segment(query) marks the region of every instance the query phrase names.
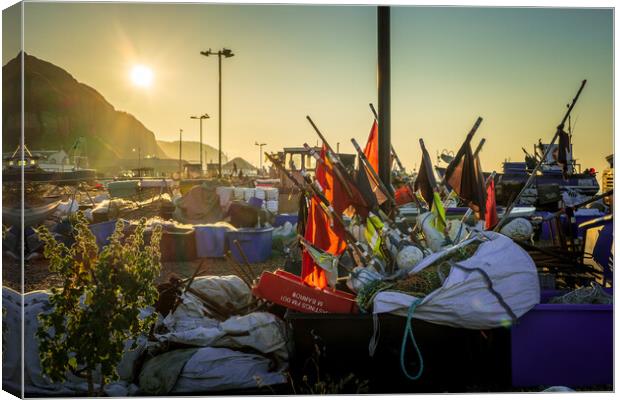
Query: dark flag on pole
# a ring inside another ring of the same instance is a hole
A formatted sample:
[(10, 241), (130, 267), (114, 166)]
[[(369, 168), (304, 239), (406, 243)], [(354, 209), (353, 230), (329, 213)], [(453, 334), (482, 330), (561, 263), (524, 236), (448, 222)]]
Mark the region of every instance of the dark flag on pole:
[(568, 155), (570, 152), (570, 139), (568, 134), (562, 128), (559, 133), (559, 137), (558, 152), (557, 161), (562, 167), (563, 174), (565, 178), (568, 171)]
[[(363, 198), (368, 208), (371, 209), (381, 205), (387, 201), (387, 198), (380, 188), (379, 185), (374, 178), (367, 170), (358, 155), (358, 167), (355, 173), (355, 180), (357, 189)], [(367, 209), (362, 216), (364, 219), (368, 214)], [(358, 209), (359, 214), (360, 209)]]
[[(422, 149), (423, 152), (422, 157), (422, 161), (420, 166), (419, 171), (414, 184), (414, 190), (419, 191), (429, 207), (429, 211), (431, 209), (433, 202), (433, 186), (429, 179), (429, 174), (427, 171), (426, 164), (424, 160), (426, 150)], [(434, 172), (430, 171), (431, 175)]]
[(484, 178), (478, 157), (474, 157), (472, 151), (469, 141), (466, 141), (463, 145), (447, 168), (445, 174), (445, 180), (450, 187), (454, 190), (461, 199), (468, 203), (468, 206), (477, 212), (480, 219), (485, 218), (486, 202), (486, 187)]

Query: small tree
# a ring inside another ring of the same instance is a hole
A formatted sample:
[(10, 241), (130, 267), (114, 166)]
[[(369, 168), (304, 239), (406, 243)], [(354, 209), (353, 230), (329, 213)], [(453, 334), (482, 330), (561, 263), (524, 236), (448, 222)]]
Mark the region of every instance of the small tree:
[(83, 214), (78, 213), (74, 228), (75, 242), (69, 249), (64, 243), (59, 243), (45, 227), (36, 230), (44, 245), (44, 255), (49, 261), (49, 270), (62, 276), (64, 282), (62, 288), (52, 288), (50, 299), (53, 309), (50, 313), (39, 315), (40, 325), (37, 332), (41, 361), (44, 372), (52, 381), (64, 381), (67, 371), (87, 379), (90, 396), (94, 395), (94, 374), (97, 370), (100, 375), (100, 395), (104, 385), (117, 378), (116, 366), (121, 360), (125, 341), (149, 330), (156, 318), (154, 314), (140, 319), (139, 312), (145, 307), (154, 304), (159, 296), (154, 282), (160, 271), (160, 257), (159, 244), (162, 232), (160, 227), (154, 228), (149, 245), (144, 244), (145, 219), (141, 220), (132, 236), (124, 237), (124, 223), (119, 220), (107, 246), (101, 252)]

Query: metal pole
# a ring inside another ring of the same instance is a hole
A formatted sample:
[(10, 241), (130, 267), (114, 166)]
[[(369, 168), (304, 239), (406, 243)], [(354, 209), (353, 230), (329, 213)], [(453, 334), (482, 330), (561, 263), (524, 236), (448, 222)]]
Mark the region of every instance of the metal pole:
[(391, 113), (390, 100), (391, 96), (390, 89), (391, 84), (390, 69), (390, 6), (380, 6), (377, 8), (378, 48), (378, 101), (379, 113), (378, 117), (379, 145), (378, 153), (379, 159), (379, 168), (378, 175), (391, 196), (392, 194), (390, 163), (391, 143)]
[(180, 128), (179, 137), (179, 170), (180, 178), (182, 175), (182, 134), (183, 130), (181, 129)]
[(218, 175), (221, 179), (222, 175), (222, 100), (221, 102), (222, 96), (222, 70), (221, 55), (222, 57), (221, 51), (218, 54), (218, 63), (219, 85), (218, 107), (219, 113), (218, 122), (219, 126), (218, 141)]
[(199, 148), (200, 158), (201, 176), (203, 173), (203, 133), (202, 126), (203, 120), (202, 115), (199, 119), (200, 127), (200, 144)]

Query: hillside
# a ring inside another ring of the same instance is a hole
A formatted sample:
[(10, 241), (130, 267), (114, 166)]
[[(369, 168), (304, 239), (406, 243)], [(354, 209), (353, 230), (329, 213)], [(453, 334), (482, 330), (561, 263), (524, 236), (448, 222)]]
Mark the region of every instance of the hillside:
[[(84, 149), (92, 167), (100, 167), (112, 165), (120, 158), (136, 157), (132, 153), (132, 149), (140, 146), (143, 154), (152, 154), (162, 157), (166, 156), (155, 140), (155, 135), (131, 114), (117, 110), (96, 90), (78, 81), (60, 67), (25, 53), (24, 84), (25, 102), (24, 106), (25, 136), (26, 145), (32, 150), (50, 150), (63, 149), (69, 152), (78, 137), (84, 136), (86, 145)], [(2, 115), (3, 121), (3, 141), (4, 151), (12, 151), (19, 144), (20, 130), (20, 96), (21, 84), (20, 80), (21, 60), (20, 55), (5, 64), (2, 71), (3, 93)]]
[(223, 164), (223, 169), (233, 169), (233, 166), (236, 165), (237, 169), (250, 170), (255, 170), (258, 168), (254, 166), (251, 163), (240, 157), (235, 157), (229, 162), (224, 165)]
[[(200, 150), (200, 143), (195, 141), (187, 141), (183, 140), (182, 149), (182, 158), (189, 161), (198, 161), (200, 158), (199, 148)], [(172, 142), (158, 140), (157, 143), (161, 149), (165, 154), (165, 156), (169, 158), (178, 159), (179, 153), (179, 141), (170, 141)], [(208, 163), (218, 163), (218, 150), (211, 146), (203, 143), (203, 158), (205, 165)], [(224, 151), (222, 154), (222, 163), (226, 163), (228, 159)]]

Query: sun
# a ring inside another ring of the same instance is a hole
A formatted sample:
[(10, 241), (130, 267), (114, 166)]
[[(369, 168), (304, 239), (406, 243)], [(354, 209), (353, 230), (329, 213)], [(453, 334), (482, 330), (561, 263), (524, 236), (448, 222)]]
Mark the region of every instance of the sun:
[(134, 84), (141, 87), (150, 87), (152, 83), (153, 79), (153, 74), (152, 70), (148, 67), (143, 65), (135, 65), (131, 71), (131, 79)]

